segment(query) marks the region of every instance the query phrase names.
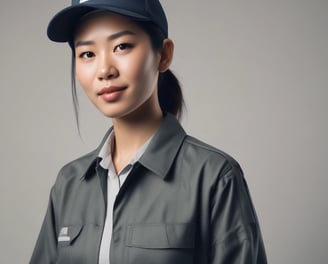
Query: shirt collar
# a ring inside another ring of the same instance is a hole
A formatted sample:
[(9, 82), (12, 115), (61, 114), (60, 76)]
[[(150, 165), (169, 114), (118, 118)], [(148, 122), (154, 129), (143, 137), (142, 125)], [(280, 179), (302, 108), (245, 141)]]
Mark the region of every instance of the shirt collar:
[(106, 133), (103, 139), (100, 144), (96, 149), (79, 159), (79, 167), (81, 171), (81, 175), (82, 175), (80, 179), (87, 179), (95, 174), (95, 171), (102, 159), (97, 156), (108, 138), (113, 129), (113, 127), (111, 127)]
[(114, 130), (111, 130), (110, 134), (101, 148), (100, 152), (99, 152), (98, 156), (100, 159), (99, 165), (103, 168), (106, 169), (109, 167), (111, 160), (111, 152), (113, 144), (114, 136)]
[[(101, 148), (98, 156), (100, 160), (99, 164), (102, 168), (107, 169), (111, 166), (112, 162), (112, 152), (114, 141), (115, 133), (114, 135), (114, 130), (111, 130), (108, 137), (105, 142)], [(140, 158), (145, 152), (147, 148), (153, 137), (153, 134), (137, 151), (134, 155), (130, 161), (128, 165), (132, 165), (133, 166)]]
[[(186, 135), (186, 133), (174, 115), (167, 113), (160, 127), (151, 139), (147, 148), (141, 157), (138, 158), (138, 162), (146, 168), (150, 170), (163, 179), (164, 179), (170, 169)], [(98, 155), (108, 140), (110, 135), (113, 130), (112, 126), (107, 132), (98, 148), (81, 159), (80, 167), (83, 172), (81, 179), (90, 177), (95, 174), (96, 167), (100, 165), (101, 159)]]
[(167, 113), (160, 127), (154, 136), (147, 149), (143, 156), (141, 157), (139, 162), (145, 167), (152, 171), (157, 175), (163, 179), (164, 179), (170, 169), (179, 150), (184, 140), (186, 133), (176, 118), (176, 117), (171, 114)]

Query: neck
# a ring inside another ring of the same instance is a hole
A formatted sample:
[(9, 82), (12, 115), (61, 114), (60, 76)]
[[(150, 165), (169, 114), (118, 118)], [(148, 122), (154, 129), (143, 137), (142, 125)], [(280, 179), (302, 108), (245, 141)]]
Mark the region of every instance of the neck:
[(142, 109), (138, 110), (126, 117), (122, 118), (117, 118), (113, 119), (113, 123), (115, 135), (115, 146), (113, 150), (112, 156), (113, 162), (115, 166), (117, 172), (119, 172), (126, 166), (133, 156), (138, 150), (155, 132), (159, 127), (163, 119), (163, 115), (160, 108), (156, 109)]
[(142, 120), (126, 122), (126, 120), (118, 119), (113, 120), (113, 123), (115, 135), (115, 148), (116, 152), (120, 152), (126, 150), (136, 150), (144, 144), (153, 134), (159, 127), (163, 118), (162, 113), (160, 115), (147, 117), (145, 115)]

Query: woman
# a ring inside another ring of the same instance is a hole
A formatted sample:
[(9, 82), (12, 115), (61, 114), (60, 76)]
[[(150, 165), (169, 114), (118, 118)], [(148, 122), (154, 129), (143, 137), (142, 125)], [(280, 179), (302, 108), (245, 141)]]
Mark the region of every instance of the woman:
[(236, 161), (223, 152), (205, 144), (186, 134), (177, 119), (181, 115), (183, 104), (182, 94), (178, 81), (169, 70), (173, 55), (173, 42), (168, 37), (168, 27), (164, 12), (158, 0), (101, 0), (73, 1), (71, 6), (58, 13), (51, 21), (48, 27), (48, 36), (53, 41), (69, 43), (73, 54), (73, 97), (76, 104), (74, 75), (93, 104), (106, 116), (112, 118), (113, 127), (109, 130), (98, 148), (92, 152), (68, 164), (62, 168), (52, 189), (47, 213), (31, 260), (31, 264), (63, 263), (150, 264), (227, 263), (267, 263), (258, 222), (241, 169)]

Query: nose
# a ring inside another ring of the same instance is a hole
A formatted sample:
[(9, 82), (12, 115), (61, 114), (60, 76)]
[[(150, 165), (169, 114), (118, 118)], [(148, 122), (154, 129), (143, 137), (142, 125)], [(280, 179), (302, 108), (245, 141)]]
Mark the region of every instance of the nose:
[(105, 81), (110, 80), (117, 77), (118, 75), (118, 71), (116, 66), (111, 61), (111, 60), (105, 57), (101, 60), (99, 67), (98, 78), (101, 81)]

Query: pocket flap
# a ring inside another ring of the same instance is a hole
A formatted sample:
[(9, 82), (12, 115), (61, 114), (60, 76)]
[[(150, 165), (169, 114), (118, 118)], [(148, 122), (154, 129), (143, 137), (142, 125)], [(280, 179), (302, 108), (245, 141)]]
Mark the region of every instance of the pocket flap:
[(126, 245), (131, 247), (150, 248), (193, 248), (195, 243), (195, 229), (194, 224), (182, 224), (178, 223), (176, 224), (134, 224), (128, 226), (127, 235), (127, 240)]
[(82, 229), (83, 225), (69, 225), (71, 226), (66, 226), (61, 228), (58, 237), (58, 244), (62, 246), (72, 245), (71, 244), (73, 243), (80, 233)]

